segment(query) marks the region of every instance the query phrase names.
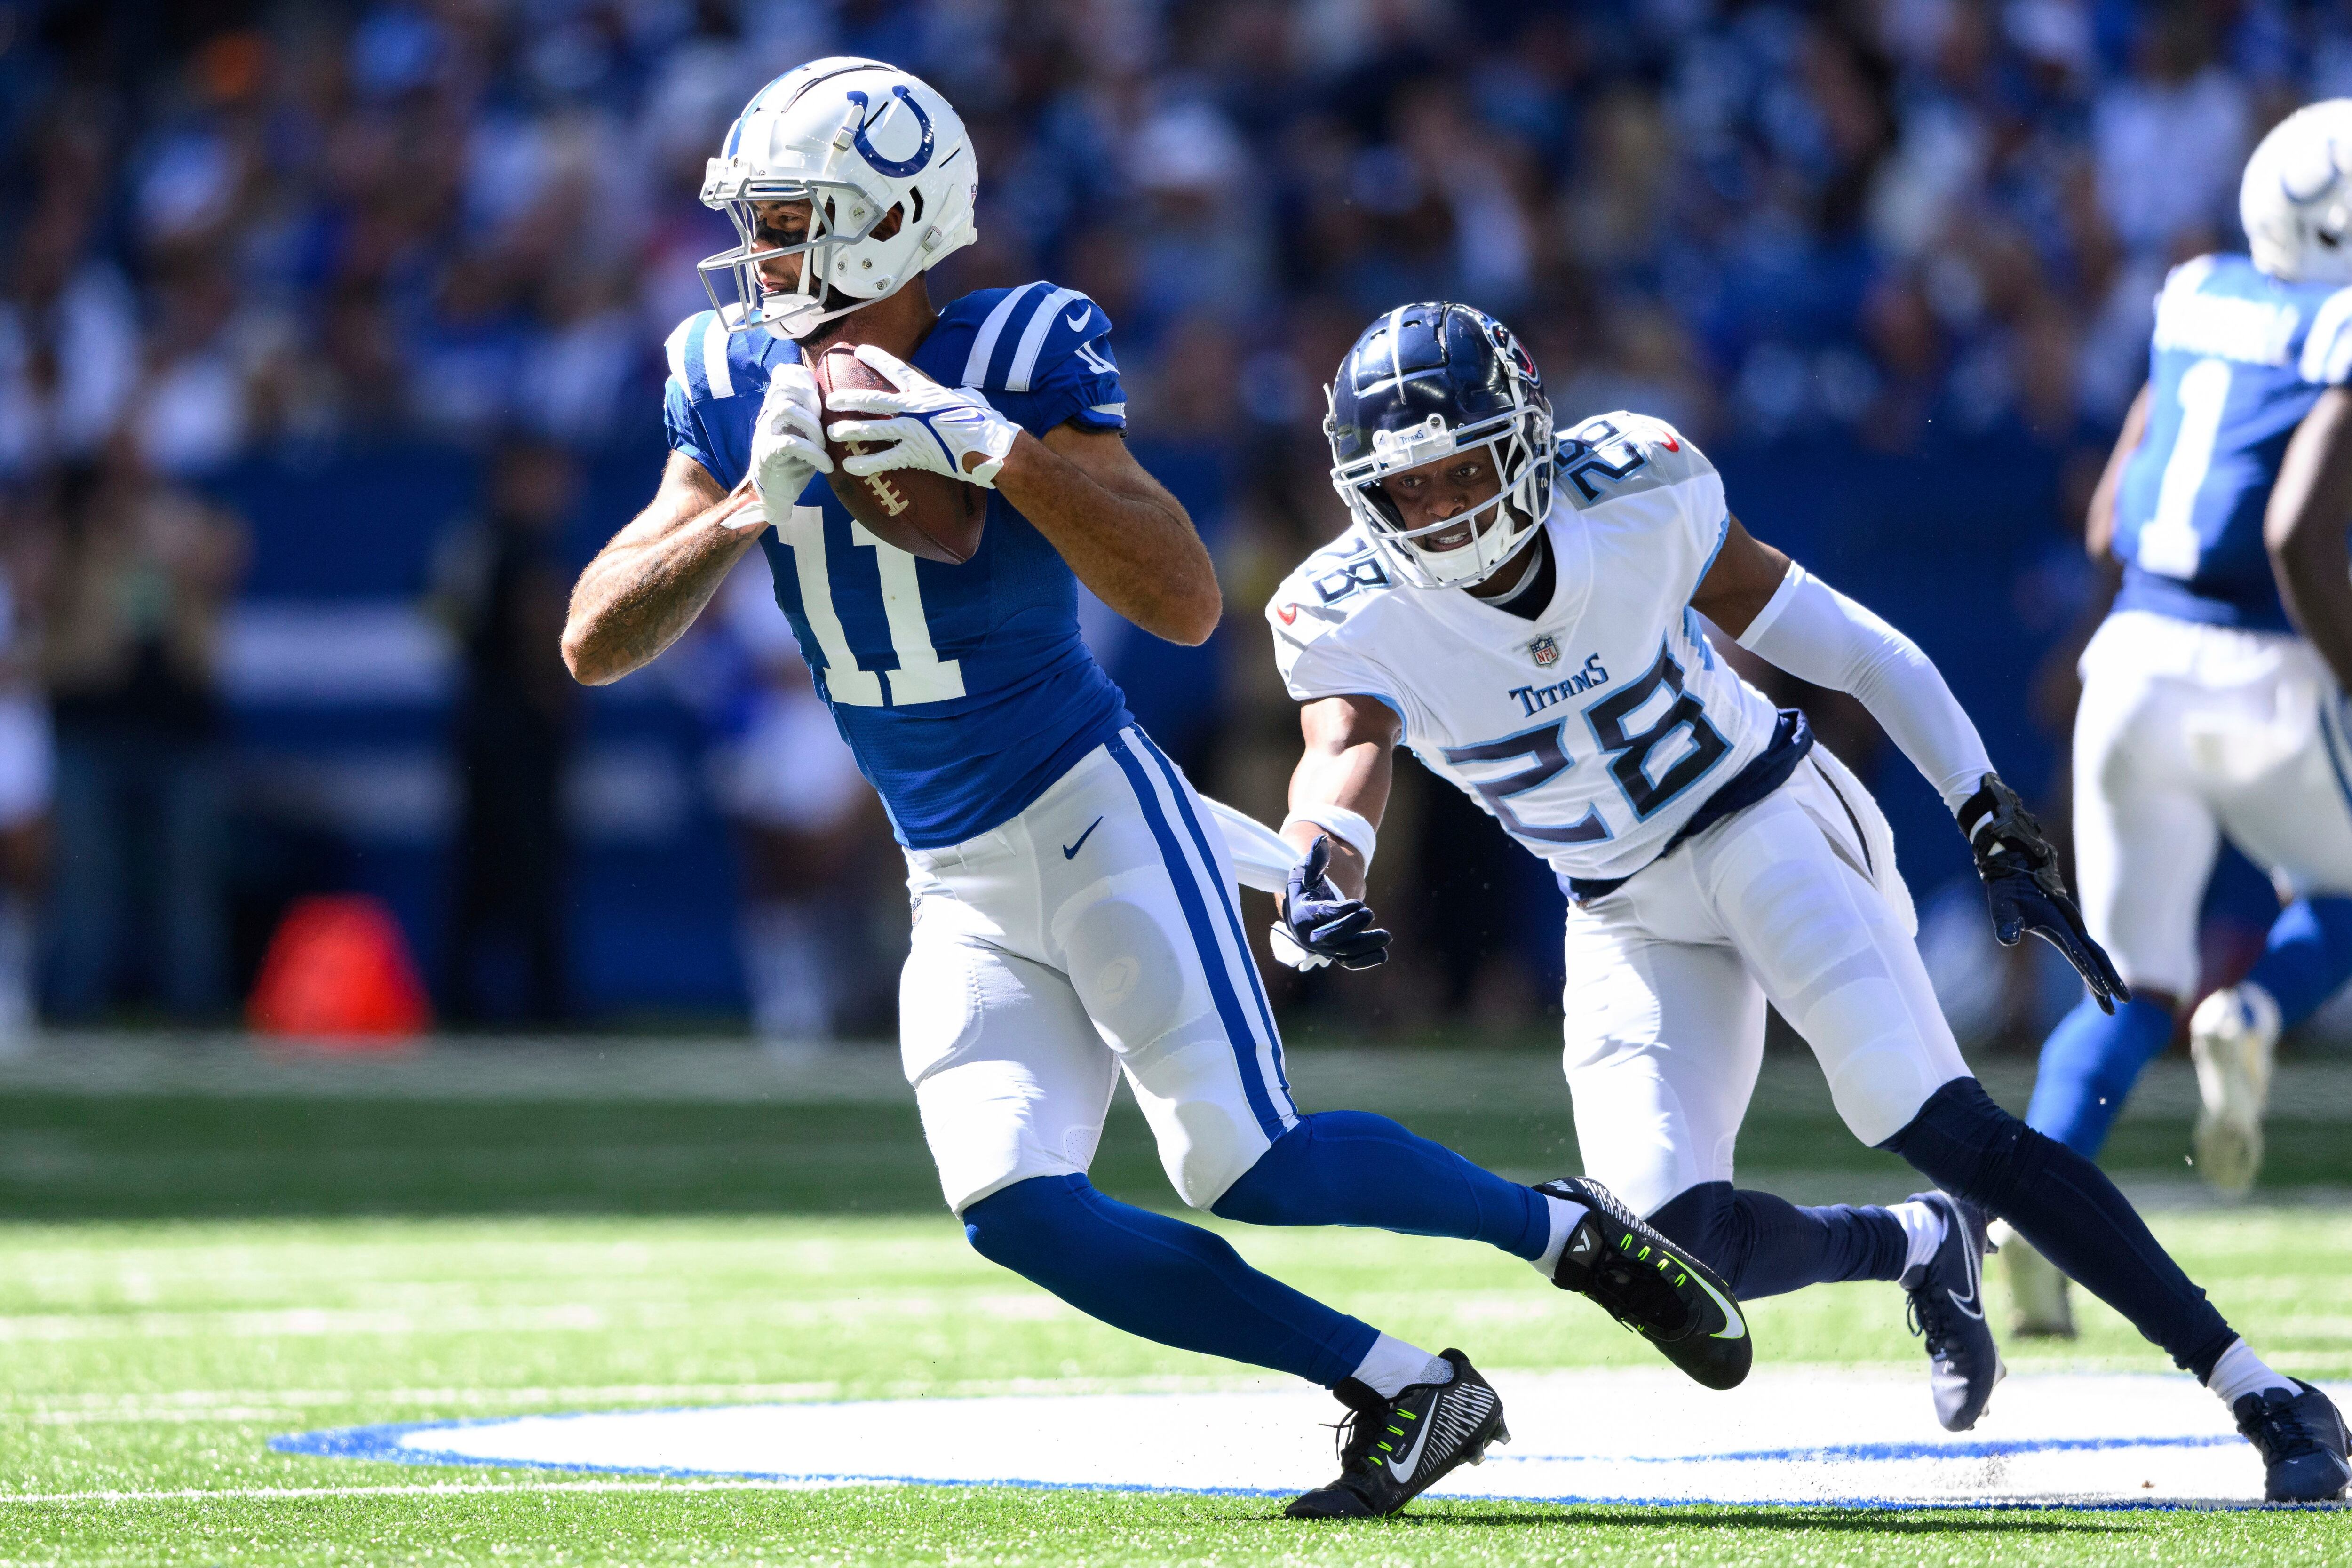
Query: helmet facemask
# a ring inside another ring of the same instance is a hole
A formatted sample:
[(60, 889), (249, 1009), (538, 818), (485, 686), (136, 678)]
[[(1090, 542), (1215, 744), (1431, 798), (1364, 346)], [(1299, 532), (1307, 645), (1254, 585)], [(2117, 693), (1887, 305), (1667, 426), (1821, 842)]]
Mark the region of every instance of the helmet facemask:
[[(1552, 422), (1548, 407), (1522, 397), (1517, 407), (1456, 428), (1433, 413), (1418, 426), (1374, 431), (1370, 455), (1331, 468), (1333, 485), (1402, 582), (1421, 588), (1469, 587), (1486, 580), (1507, 564), (1530, 542), (1550, 502)], [(1389, 477), (1483, 447), (1501, 482), (1496, 495), (1460, 513), (1411, 529), (1380, 481)], [(1469, 538), (1449, 548), (1433, 548), (1429, 542), (1468, 528)]]
[[(744, 182), (751, 194), (724, 197), (708, 204), (724, 206), (741, 243), (699, 261), (697, 270), (720, 318), (732, 331), (762, 325), (783, 338), (803, 339), (820, 326), (893, 293), (907, 279), (895, 278), (883, 293), (861, 298), (829, 285), (848, 248), (872, 238), (889, 215), (863, 190), (848, 182)], [(807, 228), (797, 243), (772, 244), (760, 238), (759, 207), (767, 204), (797, 201), (808, 203)], [(761, 273), (761, 266), (793, 256), (801, 258), (800, 276), (793, 289), (772, 291)], [(722, 298), (719, 279), (725, 279), (733, 299)]]

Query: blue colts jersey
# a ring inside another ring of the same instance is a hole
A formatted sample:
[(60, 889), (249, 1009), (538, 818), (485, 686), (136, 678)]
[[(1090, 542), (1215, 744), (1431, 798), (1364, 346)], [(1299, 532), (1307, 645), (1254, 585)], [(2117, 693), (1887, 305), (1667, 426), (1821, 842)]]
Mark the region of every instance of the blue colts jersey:
[[(843, 735), (884, 802), (900, 842), (923, 849), (956, 844), (995, 827), (1024, 809), (1070, 766), (1130, 721), (1118, 689), (1095, 662), (1079, 636), (1074, 576), (1053, 546), (1000, 494), (991, 491), (980, 548), (964, 564), (931, 563), (884, 543), (857, 523), (818, 475), (782, 529), (761, 535), (781, 604)], [(1036, 281), (1018, 289), (977, 291), (952, 303), (908, 361), (942, 384), (981, 389), (998, 411), (1039, 437), (1064, 422), (1103, 432), (1125, 428), (1124, 395), (1108, 346), (1108, 317), (1079, 292)], [(669, 442), (730, 489), (746, 474), (753, 426), (772, 366), (800, 362), (799, 346), (763, 331), (729, 334), (705, 311), (684, 321), (667, 342), (671, 373), (664, 403)]]
[(2126, 570), (2116, 609), (2143, 609), (2193, 621), (2275, 631), (2290, 630), (2263, 539), (2264, 513), (2288, 441), (2324, 388), (2352, 380), (2352, 289), (2284, 282), (2260, 271), (2247, 256), (2215, 255), (2186, 262), (2171, 273), (2157, 300), (2147, 433), (2124, 470), (2116, 503), (2114, 550)]

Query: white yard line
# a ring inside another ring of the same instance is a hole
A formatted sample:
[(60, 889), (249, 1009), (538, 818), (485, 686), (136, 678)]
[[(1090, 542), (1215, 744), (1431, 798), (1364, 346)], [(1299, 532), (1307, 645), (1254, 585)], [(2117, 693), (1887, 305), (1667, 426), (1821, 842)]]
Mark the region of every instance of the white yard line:
[(17, 1504), (129, 1503), (212, 1500), (238, 1501), (312, 1500), (364, 1497), (425, 1497), (509, 1493), (616, 1493), (655, 1491), (686, 1492), (835, 1489), (845, 1486), (885, 1486), (899, 1484), (888, 1481), (729, 1479), (662, 1479), (564, 1482), (465, 1483), (326, 1487), (262, 1487), (142, 1490), (106, 1489), (0, 1495), (0, 1506)]

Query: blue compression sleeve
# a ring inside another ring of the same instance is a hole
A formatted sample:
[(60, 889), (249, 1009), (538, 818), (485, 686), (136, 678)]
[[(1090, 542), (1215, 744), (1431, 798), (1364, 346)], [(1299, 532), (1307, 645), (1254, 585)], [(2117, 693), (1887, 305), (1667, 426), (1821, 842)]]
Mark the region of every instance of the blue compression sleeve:
[(1104, 1322), (1159, 1342), (1290, 1373), (1329, 1388), (1353, 1373), (1378, 1338), (1376, 1331), (1250, 1268), (1224, 1240), (1194, 1226), (1110, 1200), (1076, 1174), (1021, 1181), (965, 1207), (966, 1237), (976, 1250)]
[(1717, 1269), (1743, 1301), (1789, 1292), (1814, 1283), (1866, 1279), (1895, 1280), (1902, 1275), (1908, 1245), (1901, 1222), (1883, 1206), (1800, 1207), (1770, 1194), (1735, 1190), (1729, 1182), (1710, 1182), (1685, 1190), (1648, 1216), (1652, 1224)]
[(1333, 1225), (1480, 1240), (1530, 1261), (1542, 1256), (1550, 1237), (1549, 1210), (1542, 1196), (1530, 1187), (1506, 1181), (1384, 1117), (1360, 1111), (1330, 1111), (1301, 1117), (1212, 1207), (1220, 1217), (1263, 1225)]
[(2263, 986), (2280, 1006), (2283, 1028), (2291, 1029), (2315, 1013), (2352, 974), (2352, 898), (2326, 897), (2295, 900), (2282, 912), (2270, 930), (2265, 950), (2246, 978)]
[(2116, 1310), (2202, 1382), (2236, 1336), (2203, 1293), (2161, 1247), (2130, 1204), (2089, 1159), (2024, 1124), (1997, 1105), (1972, 1077), (1949, 1080), (1931, 1095), (1910, 1123), (1878, 1146), (1895, 1152), (1948, 1192), (2010, 1222), (2044, 1257)]
[(2095, 1159), (2116, 1116), (2143, 1068), (2166, 1048), (2175, 1026), (2170, 1009), (2151, 1000), (2134, 999), (2110, 1016), (2086, 996), (2054, 1028), (2042, 1047), (2033, 1091), (2025, 1120), (2030, 1126), (2087, 1158)]

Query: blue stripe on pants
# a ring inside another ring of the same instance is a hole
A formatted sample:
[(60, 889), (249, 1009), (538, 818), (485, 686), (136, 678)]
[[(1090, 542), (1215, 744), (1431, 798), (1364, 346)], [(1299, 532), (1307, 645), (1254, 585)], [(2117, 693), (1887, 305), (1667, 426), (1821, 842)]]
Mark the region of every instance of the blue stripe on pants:
[(1122, 734), (1114, 734), (1105, 744), (1128, 777), (1162, 855), (1177, 900), (1189, 925), (1213, 998), (1233, 1049), (1247, 1101), (1268, 1142), (1281, 1138), (1286, 1128), (1267, 1093), (1256, 1058), (1256, 1041), (1234, 989), (1196, 879), (1159, 802), (1150, 779)]
[(1139, 726), (1134, 732), (1167, 778), (1171, 794), (1216, 891), (1221, 909), (1247, 976), (1270, 1050), (1277, 1079), (1286, 1098), (1291, 1092), (1287, 1083), (1280, 1037), (1271, 1016), (1270, 1005), (1235, 907), (1217, 869), (1219, 863), (1191, 805), (1190, 793), (1175, 767)]

